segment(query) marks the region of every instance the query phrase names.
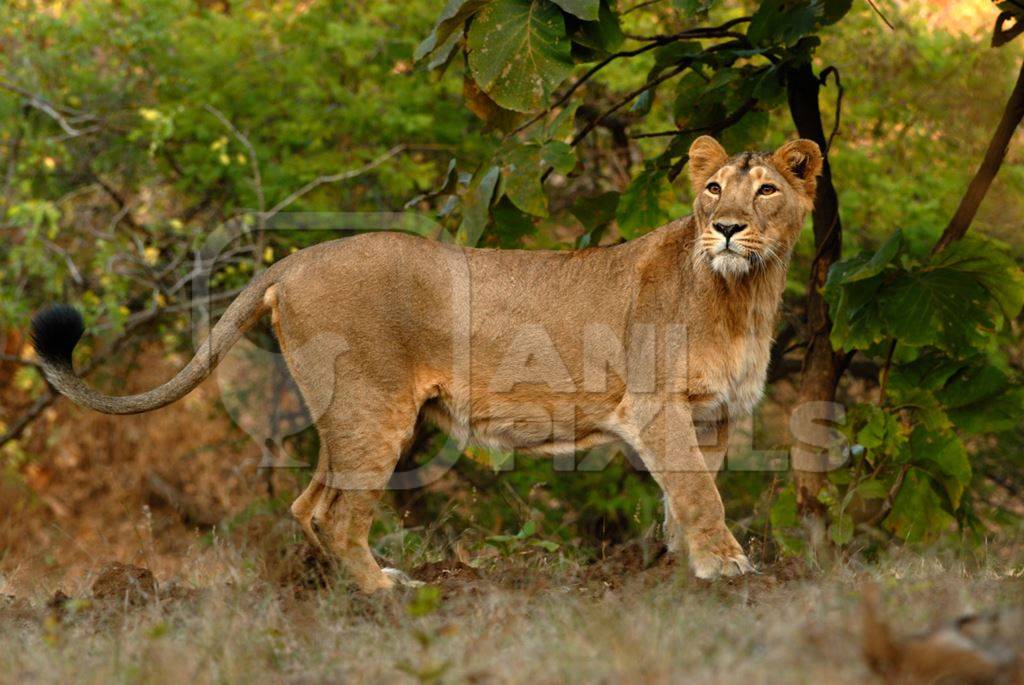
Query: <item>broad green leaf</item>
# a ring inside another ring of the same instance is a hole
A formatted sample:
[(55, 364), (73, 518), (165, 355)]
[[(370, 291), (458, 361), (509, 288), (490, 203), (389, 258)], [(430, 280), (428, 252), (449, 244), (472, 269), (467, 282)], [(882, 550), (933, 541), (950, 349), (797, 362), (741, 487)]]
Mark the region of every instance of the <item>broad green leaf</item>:
[(824, 0), (822, 4), (823, 8), (822, 15), (819, 23), (822, 25), (827, 25), (835, 23), (848, 13), (852, 6), (854, 0)]
[(994, 433), (1020, 429), (1024, 420), (1024, 388), (1016, 387), (966, 405), (949, 410), (949, 417), (960, 431), (976, 434)]
[(676, 82), (676, 97), (673, 110), (677, 129), (694, 129), (709, 128), (728, 115), (723, 100), (728, 93), (727, 89), (707, 90), (708, 84), (700, 74), (689, 70)]
[(663, 224), (667, 221), (668, 215), (662, 204), (663, 195), (668, 189), (665, 171), (654, 167), (643, 170), (622, 194), (618, 203), (617, 216), (620, 232), (626, 239), (631, 239)]
[(606, 1), (602, 0), (597, 21), (588, 21), (582, 22), (572, 36), (574, 42), (602, 53), (614, 52), (620, 48), (625, 38), (621, 28), (618, 15), (609, 8)]
[(816, 14), (814, 3), (804, 0), (762, 0), (750, 23), (747, 33), (748, 38), (754, 45), (761, 46), (781, 45), (789, 47), (814, 29)]
[(1010, 380), (1005, 372), (990, 363), (980, 362), (970, 365), (964, 366), (951, 376), (942, 388), (936, 394), (939, 400), (948, 408), (956, 408), (968, 405), (986, 398), (1000, 395), (1009, 386)]
[(993, 327), (990, 302), (982, 285), (969, 274), (948, 267), (918, 269), (902, 273), (882, 290), (879, 301), (880, 315), (890, 335), (899, 339), (901, 344), (914, 346), (937, 345), (951, 352), (966, 351), (984, 340), (982, 329)]
[(565, 32), (564, 20), (558, 8), (548, 0), (496, 0), (479, 11), (468, 33), (469, 68), (476, 82), (498, 105), (515, 111), (530, 112), (542, 109), (553, 90), (572, 73), (571, 44)]
[(703, 51), (703, 47), (699, 41), (678, 41), (666, 44), (654, 49), (653, 53), (655, 61), (654, 70), (659, 71), (676, 64), (689, 57), (697, 56)]
[(457, 243), (464, 245), (473, 246), (477, 244), (488, 222), (490, 208), (501, 173), (501, 167), (493, 166), (477, 173), (463, 197), (463, 216), (457, 232)]
[(515, 147), (506, 157), (506, 162), (502, 170), (504, 181), (504, 190), (509, 199), (522, 210), (535, 216), (547, 216), (547, 199), (541, 184), (541, 174), (544, 166), (542, 162), (540, 146), (530, 144)]
[(545, 144), (541, 149), (540, 154), (543, 165), (552, 167), (556, 173), (565, 174), (570, 172), (575, 168), (577, 161), (575, 151), (569, 144), (559, 141), (552, 141)]
[(898, 255), (903, 243), (902, 232), (898, 229), (890, 237), (868, 260), (850, 273), (846, 274), (840, 282), (847, 284), (875, 277), (883, 271), (893, 260)]
[(535, 227), (533, 218), (516, 207), (507, 197), (503, 197), (496, 203), (491, 212), (493, 228), (491, 230), (497, 238), (499, 247), (506, 248), (522, 248), (524, 238), (533, 234)]
[(600, 4), (600, 0), (551, 0), (563, 10), (585, 21), (593, 21), (598, 20)]
[(951, 427), (951, 422), (942, 405), (932, 392), (921, 388), (912, 388), (899, 393), (894, 392), (894, 404), (901, 409), (908, 410), (915, 421), (919, 422), (931, 430), (945, 430)]
[(858, 484), (856, 488), (856, 492), (862, 499), (885, 499), (888, 495), (888, 486), (882, 481), (875, 479), (868, 479)]
[(454, 32), (462, 27), (466, 20), (486, 4), (490, 0), (450, 0), (443, 9), (432, 31), (417, 47), (414, 53), (414, 59), (418, 62), (431, 53), (440, 46), (448, 42)]
[(863, 254), (833, 265), (830, 270), (824, 290), (824, 296), (829, 305), (830, 315), (833, 321), (831, 340), (837, 348), (846, 350), (866, 348), (885, 339), (888, 334), (881, 318), (877, 294), (883, 285), (881, 276), (848, 284), (842, 283), (847, 276), (861, 268), (870, 260), (870, 256)]
[(976, 236), (968, 236), (952, 244), (936, 256), (936, 266), (949, 269), (961, 274), (971, 274), (997, 303), (1005, 319), (1014, 319), (1024, 306), (1024, 273), (1014, 260), (1011, 252), (1004, 246), (994, 241)]
[(615, 217), (620, 195), (614, 191), (609, 191), (593, 197), (581, 197), (573, 205), (569, 211), (590, 231), (610, 223)]
[(792, 556), (802, 554), (806, 546), (805, 541), (789, 532), (799, 527), (799, 520), (795, 493), (791, 485), (781, 491), (772, 506), (769, 515), (773, 538), (785, 554)]
[(766, 69), (757, 78), (751, 95), (758, 101), (761, 106), (770, 109), (785, 102), (787, 96), (782, 69), (775, 65)]
[(907, 472), (893, 504), (892, 510), (883, 523), (897, 537), (907, 542), (919, 542), (933, 539), (954, 525), (956, 519), (943, 507), (943, 499), (934, 487), (934, 482), (924, 470), (912, 466)]
[(847, 544), (852, 540), (854, 531), (854, 525), (852, 517), (848, 514), (842, 513), (829, 527), (829, 535), (833, 543), (838, 546), (842, 546)]
[(889, 382), (890, 391), (905, 392), (915, 388), (936, 392), (941, 390), (952, 377), (965, 367), (966, 362), (954, 359), (934, 348), (926, 348), (915, 360), (895, 364), (892, 369)]
[(965, 448), (957, 436), (949, 431), (939, 432), (931, 430), (923, 426), (918, 426), (911, 435), (909, 446), (915, 463), (924, 466), (931, 464), (936, 467), (954, 509), (958, 508), (964, 488), (970, 483), (972, 473), (970, 463)]
[(764, 141), (771, 118), (767, 112), (756, 110), (747, 113), (742, 119), (722, 132), (720, 139), (724, 147), (728, 150), (747, 150), (757, 148)]

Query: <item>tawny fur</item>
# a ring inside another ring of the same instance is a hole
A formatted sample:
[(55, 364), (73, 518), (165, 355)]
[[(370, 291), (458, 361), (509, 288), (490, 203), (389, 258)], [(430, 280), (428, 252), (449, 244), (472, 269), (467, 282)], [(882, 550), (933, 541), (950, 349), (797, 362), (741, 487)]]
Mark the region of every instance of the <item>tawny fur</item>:
[[(380, 570), (367, 544), (374, 506), (422, 414), (458, 438), (525, 453), (558, 454), (625, 440), (664, 490), (669, 547), (686, 546), (696, 574), (707, 578), (750, 571), (751, 565), (725, 523), (722, 502), (699, 445), (692, 414), (717, 409), (733, 415), (750, 411), (762, 394), (774, 325), (792, 249), (812, 200), (822, 158), (814, 142), (790, 141), (773, 154), (747, 153), (730, 158), (714, 139), (704, 136), (690, 150), (691, 179), (696, 193), (694, 213), (622, 245), (573, 251), (507, 251), (465, 248), (394, 233), (366, 234), (309, 247), (277, 263), (255, 279), (230, 307), (188, 366), (165, 386), (135, 397), (111, 398), (86, 387), (67, 365), (44, 360), (48, 377), (59, 390), (81, 404), (114, 414), (147, 411), (179, 399), (207, 375), (249, 324), (269, 312), (284, 356), (314, 418), (322, 445), (314, 480), (291, 508), (312, 543), (340, 558), (360, 588), (368, 592), (392, 586), (392, 576)], [(747, 225), (728, 241), (713, 225), (721, 222)]]

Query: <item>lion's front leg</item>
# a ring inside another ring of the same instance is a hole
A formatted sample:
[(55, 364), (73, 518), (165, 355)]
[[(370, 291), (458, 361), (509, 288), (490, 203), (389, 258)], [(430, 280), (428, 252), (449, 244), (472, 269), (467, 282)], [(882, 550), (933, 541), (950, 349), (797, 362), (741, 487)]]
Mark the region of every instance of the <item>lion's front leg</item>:
[(631, 445), (664, 492), (666, 504), (666, 534), (670, 551), (678, 552), (685, 544), (695, 576), (706, 579), (743, 574), (754, 570), (739, 544), (726, 526), (722, 501), (714, 480), (714, 472), (709, 467), (699, 447), (690, 407), (684, 403), (667, 403), (657, 407), (646, 401), (625, 401), (617, 413), (620, 435)]

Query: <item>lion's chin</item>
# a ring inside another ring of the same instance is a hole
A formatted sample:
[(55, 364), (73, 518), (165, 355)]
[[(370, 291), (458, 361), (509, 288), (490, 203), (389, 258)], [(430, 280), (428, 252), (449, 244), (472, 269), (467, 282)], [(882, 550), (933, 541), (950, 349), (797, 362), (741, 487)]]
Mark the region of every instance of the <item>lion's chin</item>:
[(711, 266), (713, 270), (724, 277), (730, 278), (734, 278), (746, 275), (749, 271), (751, 267), (749, 259), (734, 252), (730, 251), (723, 251), (713, 256), (711, 260)]

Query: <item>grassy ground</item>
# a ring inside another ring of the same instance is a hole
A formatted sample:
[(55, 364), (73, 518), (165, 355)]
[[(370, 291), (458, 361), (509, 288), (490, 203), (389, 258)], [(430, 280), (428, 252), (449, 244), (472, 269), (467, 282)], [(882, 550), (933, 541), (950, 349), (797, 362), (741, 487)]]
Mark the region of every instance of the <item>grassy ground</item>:
[(282, 546), (270, 535), (245, 543), (216, 540), (191, 554), (187, 571), (176, 580), (164, 579), (150, 598), (94, 598), (93, 577), (64, 590), (72, 599), (52, 598), (54, 588), (37, 587), (16, 598), (0, 599), (0, 683), (63, 682), (317, 683), (322, 682), (529, 682), (864, 683), (872, 678), (861, 656), (860, 587), (865, 578), (873, 578), (882, 590), (882, 608), (899, 634), (920, 630), (966, 611), (1019, 605), (1024, 599), (1021, 556), (992, 554), (983, 565), (907, 555), (868, 567), (849, 560), (833, 561), (815, 569), (796, 562), (776, 563), (753, 578), (709, 583), (695, 580), (683, 568), (657, 556), (654, 544), (620, 547), (597, 563), (582, 564), (536, 548), (467, 564), (451, 561), (405, 566), (429, 585), (369, 599), (351, 593), (340, 578), (302, 556), (301, 545)]

